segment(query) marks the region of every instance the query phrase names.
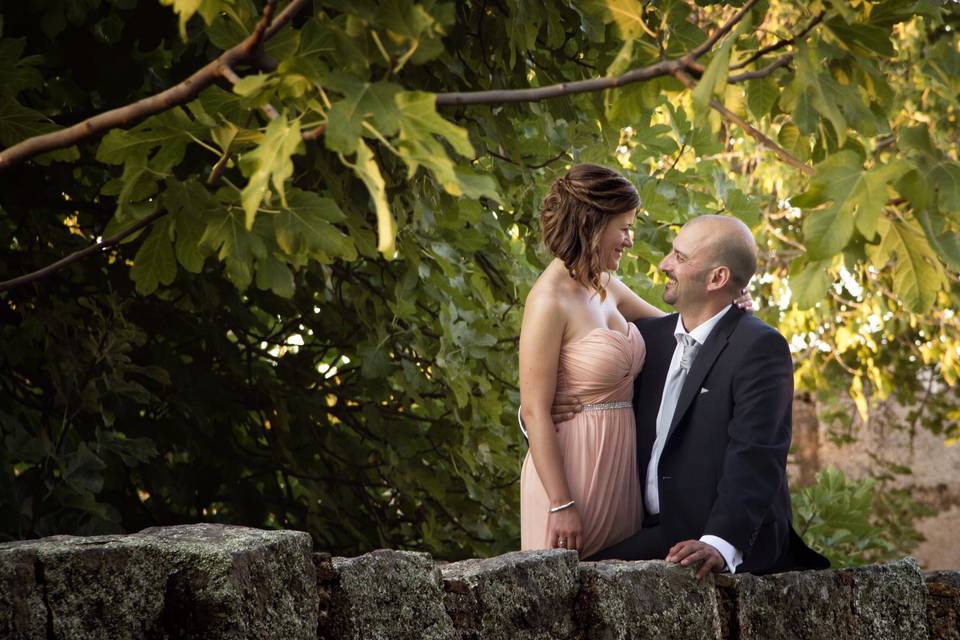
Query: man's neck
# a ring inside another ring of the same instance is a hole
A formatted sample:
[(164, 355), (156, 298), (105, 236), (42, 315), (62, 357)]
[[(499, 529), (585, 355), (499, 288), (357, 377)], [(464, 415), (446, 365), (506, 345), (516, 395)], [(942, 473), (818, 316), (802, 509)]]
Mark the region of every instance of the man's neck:
[(699, 326), (713, 317), (723, 309), (728, 306), (732, 302), (724, 300), (714, 300), (693, 309), (678, 309), (683, 326), (687, 332), (691, 332)]

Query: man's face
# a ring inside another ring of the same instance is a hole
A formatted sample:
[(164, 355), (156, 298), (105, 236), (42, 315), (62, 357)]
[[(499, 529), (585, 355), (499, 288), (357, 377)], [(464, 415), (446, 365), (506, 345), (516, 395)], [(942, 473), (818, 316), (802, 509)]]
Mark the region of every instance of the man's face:
[(707, 222), (683, 227), (673, 242), (672, 249), (660, 264), (660, 270), (669, 278), (663, 293), (664, 301), (681, 311), (706, 297), (707, 289), (707, 277), (711, 268), (709, 246), (710, 226)]

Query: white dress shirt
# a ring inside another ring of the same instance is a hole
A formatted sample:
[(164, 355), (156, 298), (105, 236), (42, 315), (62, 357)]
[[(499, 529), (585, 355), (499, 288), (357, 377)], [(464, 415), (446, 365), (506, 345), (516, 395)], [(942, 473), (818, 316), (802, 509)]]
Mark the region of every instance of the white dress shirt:
[[(663, 424), (661, 418), (664, 411), (662, 399), (657, 419), (657, 433), (647, 468), (645, 488), (645, 505), (647, 513), (660, 514), (658, 475), (659, 462), (667, 439), (669, 425)], [(734, 573), (736, 568), (742, 561), (742, 552), (723, 539), (715, 535), (705, 534), (699, 540), (713, 547), (723, 556), (729, 570)], [(689, 332), (683, 326), (682, 319), (678, 316), (676, 328), (674, 333), (675, 337), (686, 334), (692, 338), (702, 347), (708, 337), (718, 322), (729, 309), (731, 305), (727, 305), (719, 313)], [(682, 351), (679, 338), (668, 369), (666, 380), (670, 380), (679, 371)]]

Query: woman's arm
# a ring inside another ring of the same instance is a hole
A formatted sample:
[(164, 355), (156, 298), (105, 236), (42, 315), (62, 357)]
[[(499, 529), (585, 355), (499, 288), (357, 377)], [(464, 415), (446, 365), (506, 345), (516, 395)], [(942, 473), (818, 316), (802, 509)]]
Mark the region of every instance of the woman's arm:
[[(531, 456), (538, 475), (549, 497), (551, 507), (559, 507), (573, 500), (563, 469), (563, 463), (558, 438), (551, 415), (551, 408), (557, 384), (560, 350), (565, 326), (561, 306), (549, 292), (535, 289), (527, 296), (519, 344), (519, 369), (522, 418), (527, 428)], [(573, 507), (551, 514), (548, 519), (548, 544), (558, 548), (560, 540), (565, 541), (566, 548), (581, 549), (582, 526), (577, 510)]]
[(664, 316), (665, 312), (645, 301), (622, 282), (616, 276), (611, 273), (608, 285), (608, 289), (616, 301), (618, 310), (629, 323), (643, 318)]

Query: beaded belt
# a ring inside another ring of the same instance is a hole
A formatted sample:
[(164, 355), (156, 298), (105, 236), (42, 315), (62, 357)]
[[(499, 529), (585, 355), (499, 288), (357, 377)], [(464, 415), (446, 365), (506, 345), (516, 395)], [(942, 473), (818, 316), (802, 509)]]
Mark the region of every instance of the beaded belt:
[(620, 402), (612, 402), (598, 403), (584, 404), (582, 408), (585, 411), (597, 411), (619, 409), (632, 408), (632, 402), (628, 401), (622, 401)]

